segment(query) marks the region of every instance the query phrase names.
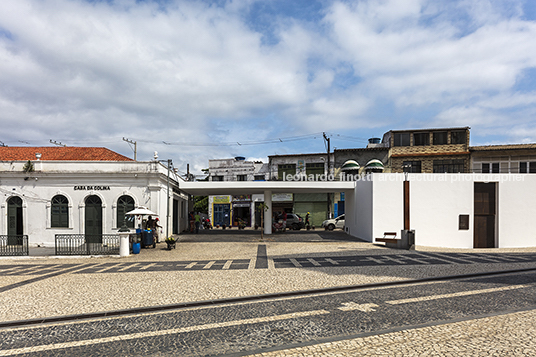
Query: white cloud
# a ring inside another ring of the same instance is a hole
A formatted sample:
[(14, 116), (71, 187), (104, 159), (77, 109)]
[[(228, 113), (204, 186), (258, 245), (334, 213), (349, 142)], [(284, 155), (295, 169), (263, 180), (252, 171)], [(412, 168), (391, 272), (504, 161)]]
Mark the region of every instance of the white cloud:
[(281, 12), (262, 14), (273, 18), (270, 34), (275, 41), (262, 42), (266, 33), (255, 32), (250, 25), (256, 19), (247, 17), (256, 4), (256, 0), (218, 2), (219, 6), (206, 2), (179, 0), (162, 3), (130, 0), (89, 2), (82, 0), (3, 0), (0, 5), (0, 121), (5, 133), (1, 140), (31, 140), (43, 145), (50, 139), (68, 140), (71, 145), (100, 145), (131, 154), (121, 137), (137, 138), (140, 158), (150, 159), (154, 150), (175, 158), (178, 166), (205, 167), (209, 158), (231, 157), (237, 155), (260, 157), (277, 152), (324, 151), (321, 141), (283, 143), (279, 146), (198, 146), (203, 143), (252, 141), (326, 131), (342, 132), (361, 137), (363, 128), (404, 128), (409, 123), (473, 126), (488, 134), (496, 130), (508, 132), (503, 123), (516, 123), (511, 137), (530, 137), (536, 98), (534, 93), (517, 93), (514, 88), (527, 69), (536, 67), (536, 54), (533, 44), (536, 33), (536, 23), (523, 18), (521, 0), (467, 0), (443, 2), (428, 0), (371, 0), (325, 2), (318, 21)]

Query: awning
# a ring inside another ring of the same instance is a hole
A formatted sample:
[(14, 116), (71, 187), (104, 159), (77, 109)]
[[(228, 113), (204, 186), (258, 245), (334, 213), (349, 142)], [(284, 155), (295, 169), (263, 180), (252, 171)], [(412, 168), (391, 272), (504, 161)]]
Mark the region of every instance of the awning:
[(368, 169), (379, 169), (383, 170), (384, 169), (384, 165), (383, 164), (380, 160), (376, 159), (372, 159), (366, 164), (365, 168)]
[(357, 170), (361, 167), (360, 166), (359, 163), (354, 160), (348, 160), (342, 165), (341, 169), (342, 171)]

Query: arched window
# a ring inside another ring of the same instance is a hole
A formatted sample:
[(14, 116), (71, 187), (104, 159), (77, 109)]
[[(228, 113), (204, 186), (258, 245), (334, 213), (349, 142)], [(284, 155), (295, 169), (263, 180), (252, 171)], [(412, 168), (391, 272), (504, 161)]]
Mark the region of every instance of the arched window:
[[(122, 227), (125, 219), (125, 213), (135, 209), (134, 208), (135, 203), (133, 198), (127, 195), (124, 195), (118, 198), (117, 205), (117, 227)], [(127, 219), (126, 224), (128, 228), (134, 228), (134, 219)]]
[(52, 198), (51, 203), (51, 227), (62, 227), (69, 228), (69, 204), (68, 200), (65, 196), (61, 195), (57, 195)]

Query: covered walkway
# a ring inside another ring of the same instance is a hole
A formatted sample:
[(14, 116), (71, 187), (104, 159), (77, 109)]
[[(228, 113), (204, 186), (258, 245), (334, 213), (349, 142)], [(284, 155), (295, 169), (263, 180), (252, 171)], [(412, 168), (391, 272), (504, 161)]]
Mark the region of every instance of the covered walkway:
[[(272, 193), (325, 193), (344, 192), (347, 198), (345, 210), (349, 216), (353, 216), (354, 204), (353, 193), (357, 184), (353, 181), (250, 181), (231, 181), (213, 182), (209, 181), (201, 182), (199, 181), (195, 182), (188, 181), (180, 183), (180, 189), (189, 194), (197, 196), (214, 195), (229, 195), (264, 194), (264, 202), (268, 207), (264, 214), (264, 218), (265, 222), (270, 222), (272, 215)], [(265, 225), (264, 230), (264, 234), (272, 234), (272, 225)]]

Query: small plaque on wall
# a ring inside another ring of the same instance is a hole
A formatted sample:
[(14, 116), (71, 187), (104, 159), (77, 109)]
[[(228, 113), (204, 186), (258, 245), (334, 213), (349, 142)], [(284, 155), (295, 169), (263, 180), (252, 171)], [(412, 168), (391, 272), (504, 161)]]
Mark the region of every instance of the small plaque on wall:
[(469, 228), (469, 215), (459, 215), (459, 230), (468, 230)]

